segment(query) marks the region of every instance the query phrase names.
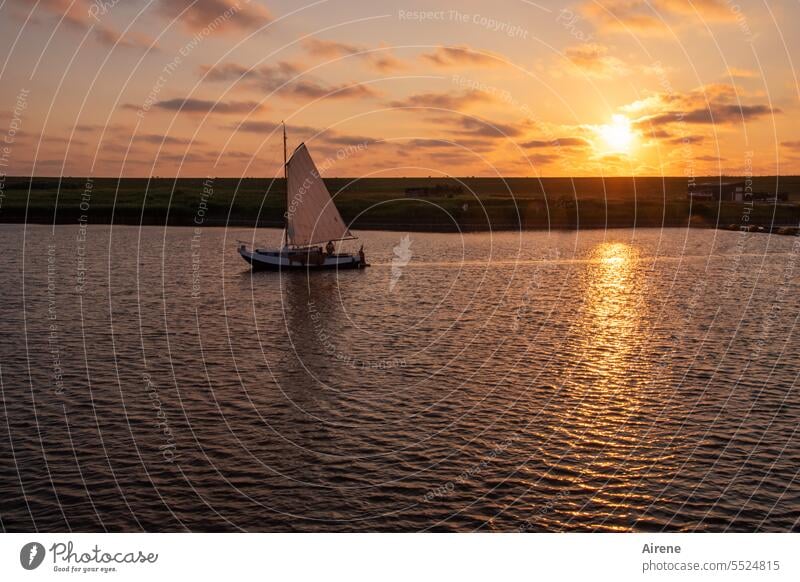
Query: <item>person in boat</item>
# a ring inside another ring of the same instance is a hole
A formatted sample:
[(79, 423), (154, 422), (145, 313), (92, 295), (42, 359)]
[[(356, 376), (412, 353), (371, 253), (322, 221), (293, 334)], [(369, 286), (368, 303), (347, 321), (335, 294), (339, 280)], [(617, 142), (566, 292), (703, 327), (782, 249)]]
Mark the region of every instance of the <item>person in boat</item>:
[(333, 256), (333, 255), (335, 251), (335, 246), (333, 241), (329, 241), (326, 246), (325, 248), (326, 252), (329, 256)]

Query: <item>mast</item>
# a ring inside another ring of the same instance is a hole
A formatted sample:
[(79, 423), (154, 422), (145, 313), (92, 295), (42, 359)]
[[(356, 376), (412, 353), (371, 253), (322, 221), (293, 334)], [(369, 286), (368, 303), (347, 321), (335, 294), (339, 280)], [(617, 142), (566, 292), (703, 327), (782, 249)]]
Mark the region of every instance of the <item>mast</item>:
[(288, 214), (290, 197), (288, 181), (287, 156), (287, 139), (285, 122), (282, 120), (283, 132), (283, 143), (284, 163), (283, 167), (284, 171), (285, 189), (287, 214), (285, 219), (284, 232), (284, 246), (288, 246)]
[[(287, 139), (285, 122), (282, 122), (283, 128), (283, 142), (284, 164), (284, 178), (286, 179), (288, 178), (287, 173)], [(288, 188), (286, 193), (288, 194)], [(288, 195), (287, 199), (288, 201)]]

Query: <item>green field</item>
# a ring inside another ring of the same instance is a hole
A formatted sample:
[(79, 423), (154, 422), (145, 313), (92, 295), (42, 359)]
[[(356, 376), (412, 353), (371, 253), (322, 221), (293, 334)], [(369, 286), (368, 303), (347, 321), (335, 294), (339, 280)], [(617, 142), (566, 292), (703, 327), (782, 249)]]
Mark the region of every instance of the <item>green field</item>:
[[(427, 178), (329, 179), (325, 180), (345, 220), (355, 228), (447, 231), (530, 228), (588, 228), (645, 226), (714, 226), (740, 223), (743, 205), (734, 203), (688, 203), (686, 178), (507, 178), (474, 178), (442, 179)], [(82, 219), (90, 223), (191, 225), (197, 221), (207, 226), (280, 226), (285, 208), (285, 186), (282, 180), (217, 178), (207, 183), (204, 194), (204, 179), (36, 178), (6, 177), (0, 184), (0, 222), (73, 223)], [(752, 184), (755, 191), (789, 191), (791, 202), (776, 205), (772, 203), (756, 204), (751, 214), (751, 223), (797, 225), (800, 220), (800, 177), (755, 177)], [(407, 197), (405, 188), (447, 188), (427, 197)], [(697, 182), (719, 180), (712, 178), (696, 178)]]

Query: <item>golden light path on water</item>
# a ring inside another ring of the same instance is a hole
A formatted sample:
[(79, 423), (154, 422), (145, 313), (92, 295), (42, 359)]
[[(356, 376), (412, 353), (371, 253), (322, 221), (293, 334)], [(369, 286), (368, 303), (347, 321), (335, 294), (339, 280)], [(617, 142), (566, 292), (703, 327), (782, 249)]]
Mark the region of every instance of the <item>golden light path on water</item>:
[(573, 454), (585, 468), (575, 483), (589, 495), (589, 500), (573, 509), (569, 518), (582, 522), (593, 520), (597, 528), (625, 530), (623, 526), (615, 527), (606, 522), (608, 517), (625, 512), (634, 496), (639, 503), (647, 503), (647, 499), (636, 493), (636, 485), (651, 466), (665, 460), (664, 451), (646, 444), (650, 425), (643, 417), (643, 400), (651, 397), (652, 359), (645, 352), (646, 331), (643, 327), (650, 308), (643, 294), (645, 273), (637, 247), (621, 242), (602, 242), (590, 251), (583, 277), (584, 298), (578, 321), (576, 355), (582, 360), (566, 382), (574, 399), (569, 421), (572, 426)]

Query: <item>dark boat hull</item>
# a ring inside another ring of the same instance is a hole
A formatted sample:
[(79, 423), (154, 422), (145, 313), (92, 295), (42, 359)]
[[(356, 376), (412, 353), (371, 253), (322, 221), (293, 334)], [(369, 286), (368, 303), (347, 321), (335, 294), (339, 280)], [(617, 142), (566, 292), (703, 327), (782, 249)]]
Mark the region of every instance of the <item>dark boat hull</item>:
[(249, 263), (253, 271), (287, 271), (304, 270), (308, 271), (327, 270), (344, 270), (359, 269), (369, 266), (356, 255), (339, 254), (332, 256), (321, 256), (308, 253), (261, 252), (257, 251), (251, 251), (244, 247), (240, 247), (239, 252), (243, 259)]

